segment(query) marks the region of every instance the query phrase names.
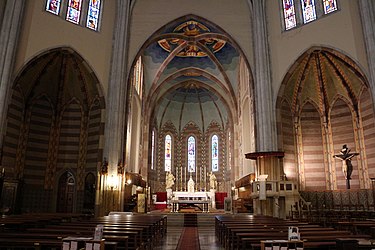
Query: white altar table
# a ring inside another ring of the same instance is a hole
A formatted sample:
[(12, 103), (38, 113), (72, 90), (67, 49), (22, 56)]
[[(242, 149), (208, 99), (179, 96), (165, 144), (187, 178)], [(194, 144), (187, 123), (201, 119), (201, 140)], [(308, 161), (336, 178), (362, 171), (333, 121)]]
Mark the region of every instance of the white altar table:
[(208, 213), (209, 211), (209, 202), (206, 200), (173, 200), (171, 201), (172, 207), (171, 212), (177, 213), (178, 212), (180, 208), (180, 204), (184, 204), (189, 205), (187, 204), (196, 205), (202, 205), (202, 208), (198, 207), (202, 210), (203, 213)]
[(176, 191), (174, 192), (173, 193), (173, 199), (178, 200), (207, 200), (209, 196), (209, 193), (205, 192), (190, 192)]

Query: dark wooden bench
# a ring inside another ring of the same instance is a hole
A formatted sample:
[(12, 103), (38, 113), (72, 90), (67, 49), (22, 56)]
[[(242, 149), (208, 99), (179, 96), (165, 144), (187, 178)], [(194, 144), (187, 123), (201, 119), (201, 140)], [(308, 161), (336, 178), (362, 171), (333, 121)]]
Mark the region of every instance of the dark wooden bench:
[(77, 237), (93, 237), (95, 228), (98, 224), (102, 224), (104, 229), (103, 234), (105, 241), (106, 247), (113, 249), (151, 249), (156, 240), (166, 234), (167, 230), (167, 220), (166, 216), (142, 215), (120, 216), (107, 216), (89, 219), (84, 217), (72, 219), (53, 217), (52, 215), (41, 218), (32, 218), (25, 216), (12, 217), (2, 221), (4, 226), (0, 232), (0, 246), (6, 248), (13, 248), (17, 247), (26, 248), (35, 248), (40, 246), (48, 248), (62, 247), (62, 239), (68, 236)]
[(338, 238), (345, 239), (350, 239), (354, 238), (358, 240), (369, 240), (372, 236), (365, 234), (360, 234), (354, 235), (350, 230), (338, 230), (332, 227), (322, 227), (322, 226), (305, 222), (302, 223), (294, 220), (283, 220), (275, 218), (269, 218), (253, 216), (240, 216), (236, 217), (232, 215), (227, 216), (215, 216), (215, 232), (217, 237), (225, 249), (258, 249), (260, 246), (260, 242), (264, 240), (286, 240), (288, 237), (288, 226), (295, 226), (299, 227), (300, 236), (305, 242), (307, 247), (311, 249), (328, 249), (336, 247), (336, 242)]

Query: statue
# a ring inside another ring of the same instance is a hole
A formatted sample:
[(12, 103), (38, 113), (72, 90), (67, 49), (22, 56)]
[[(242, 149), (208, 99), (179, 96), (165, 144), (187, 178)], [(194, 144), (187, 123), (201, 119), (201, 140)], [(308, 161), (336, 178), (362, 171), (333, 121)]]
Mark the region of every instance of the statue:
[(195, 184), (191, 176), (190, 177), (190, 178), (188, 182), (188, 192), (191, 193), (195, 192), (194, 188)]
[(342, 170), (345, 177), (347, 181), (347, 189), (350, 189), (350, 182), (351, 176), (353, 169), (353, 165), (352, 167), (351, 159), (355, 156), (360, 154), (358, 153), (350, 153), (350, 149), (348, 148), (346, 144), (344, 144), (342, 150), (341, 148), (340, 154), (332, 156), (335, 158), (338, 158), (342, 160)]
[(211, 172), (210, 171), (209, 177), (210, 185), (210, 189), (216, 189), (217, 185), (217, 180), (215, 175)]
[(167, 172), (166, 175), (166, 189), (171, 189), (172, 187), (175, 183), (174, 184), (175, 179), (174, 175), (170, 172)]

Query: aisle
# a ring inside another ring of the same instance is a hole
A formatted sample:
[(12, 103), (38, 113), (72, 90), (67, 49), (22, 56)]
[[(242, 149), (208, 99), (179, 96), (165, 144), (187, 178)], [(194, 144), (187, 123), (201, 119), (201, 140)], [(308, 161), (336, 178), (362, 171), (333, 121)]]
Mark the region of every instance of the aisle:
[[(199, 242), (200, 246), (199, 250), (221, 250), (225, 249), (221, 246), (216, 237), (214, 228), (215, 226), (214, 222), (214, 218), (215, 214), (198, 214), (198, 227), (188, 227), (197, 229), (197, 232), (194, 241)], [(167, 213), (168, 219), (167, 233), (166, 235), (157, 246), (154, 247), (153, 250), (176, 250), (184, 231), (187, 227), (184, 226), (185, 223), (184, 214), (175, 214)], [(186, 248), (190, 250), (195, 248)], [(191, 232), (188, 233), (191, 234)]]
[(198, 228), (196, 227), (184, 227), (183, 232), (182, 230), (181, 236), (177, 245), (176, 250), (200, 250), (199, 238), (198, 233)]

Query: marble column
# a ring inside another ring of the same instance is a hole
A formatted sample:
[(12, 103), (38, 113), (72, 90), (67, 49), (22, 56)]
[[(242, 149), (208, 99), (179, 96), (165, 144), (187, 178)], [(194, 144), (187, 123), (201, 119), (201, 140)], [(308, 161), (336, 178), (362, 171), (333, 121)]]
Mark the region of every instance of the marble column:
[[(126, 107), (127, 91), (128, 42), (130, 18), (130, 0), (117, 0), (117, 10), (114, 29), (114, 33), (112, 57), (111, 67), (106, 102), (106, 116), (104, 136), (104, 140), (103, 157), (106, 157), (108, 161), (108, 176), (117, 176), (118, 173), (117, 168), (120, 160), (124, 161), (123, 156), (123, 150), (125, 142)], [(118, 190), (118, 195), (116, 195), (113, 207), (120, 208), (119, 210), (122, 211), (124, 206), (124, 183), (123, 178), (118, 178), (120, 181), (117, 186)], [(109, 209), (109, 207), (103, 208), (101, 203), (105, 197), (108, 190), (104, 183), (99, 184), (103, 189), (98, 191), (96, 202), (96, 213), (99, 214)]]
[(114, 36), (111, 67), (110, 76), (106, 101), (106, 119), (104, 137), (105, 135), (105, 143), (103, 152), (103, 156), (107, 158), (108, 162), (108, 170), (109, 174), (117, 174), (117, 166), (120, 159), (122, 160), (123, 149), (125, 141), (125, 129), (126, 119), (125, 113), (127, 93), (127, 79), (128, 53), (127, 48), (130, 19), (130, 0), (117, 0), (117, 10), (114, 31)]
[(257, 151), (274, 151), (277, 147), (275, 138), (276, 134), (275, 111), (273, 107), (271, 79), (269, 45), (268, 41), (266, 19), (266, 0), (248, 0), (249, 5), (252, 18), (253, 38), (254, 66), (253, 71), (254, 77), (256, 120), (256, 138), (257, 146), (256, 144)]
[(375, 95), (375, 2), (372, 0), (358, 0), (359, 8), (362, 25), (363, 32), (366, 49), (369, 68), (368, 77), (372, 95), (373, 99), (373, 104), (375, 108), (375, 100), (374, 102)]
[[(18, 38), (22, 21), (23, 15), (23, 11), (26, 1), (20, 0), (9, 0), (6, 1), (3, 19), (1, 23), (0, 38), (0, 123), (0, 135), (4, 134), (3, 130), (5, 127), (6, 113), (8, 105), (8, 100), (12, 84), (11, 80), (13, 71), (13, 67), (15, 59), (16, 50), (18, 42)], [(0, 136), (0, 145), (2, 145), (2, 140), (3, 136)]]

